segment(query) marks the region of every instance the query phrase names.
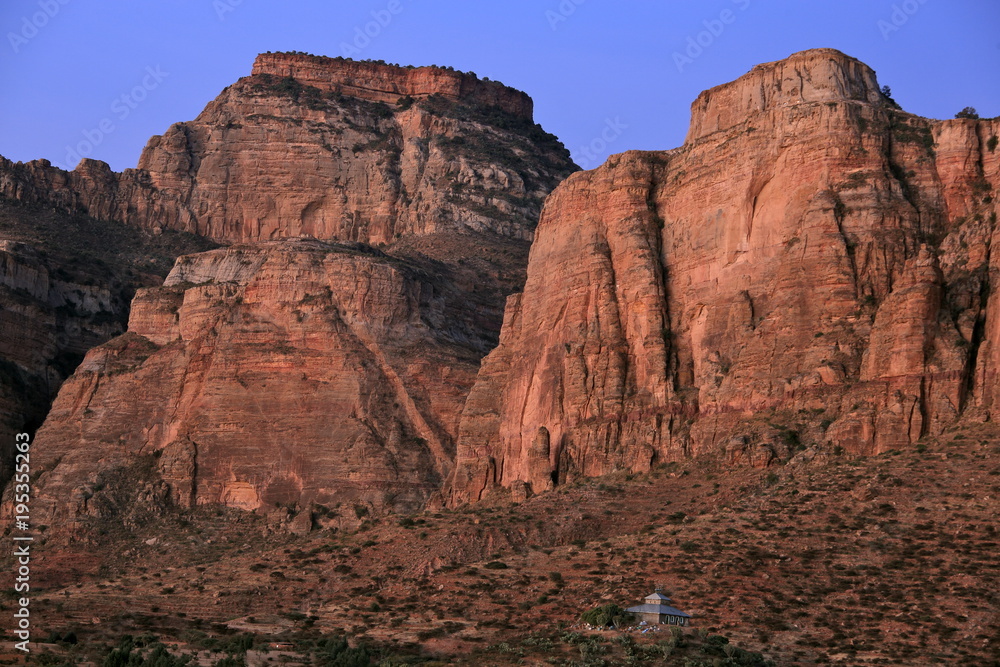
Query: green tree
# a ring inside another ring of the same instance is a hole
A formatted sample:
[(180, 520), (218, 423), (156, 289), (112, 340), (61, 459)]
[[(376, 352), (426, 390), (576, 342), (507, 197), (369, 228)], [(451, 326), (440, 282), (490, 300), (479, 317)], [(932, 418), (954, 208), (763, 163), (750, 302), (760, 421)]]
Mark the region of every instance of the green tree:
[(635, 620), (634, 615), (615, 604), (609, 603), (584, 612), (580, 618), (582, 622), (598, 627), (618, 627), (629, 624)]

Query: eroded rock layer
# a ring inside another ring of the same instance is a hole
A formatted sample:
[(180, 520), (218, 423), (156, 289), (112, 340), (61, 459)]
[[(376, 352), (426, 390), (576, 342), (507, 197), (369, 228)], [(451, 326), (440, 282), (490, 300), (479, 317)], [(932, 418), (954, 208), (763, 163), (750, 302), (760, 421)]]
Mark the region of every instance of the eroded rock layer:
[(864, 454), (910, 445), (927, 433), (937, 433), (964, 414), (987, 419), (995, 409), (1000, 339), (999, 297), (990, 296), (998, 263), (989, 250), (997, 230), (995, 197), (1000, 180), (997, 120), (930, 121), (901, 111), (882, 94), (870, 68), (834, 50), (821, 49), (757, 67), (737, 81), (703, 92), (692, 106), (691, 130), (683, 147), (668, 152), (629, 152), (612, 157), (600, 168), (570, 176), (547, 200), (531, 250), (525, 290), (508, 301), (499, 347), (485, 359), (461, 421), (456, 471), (445, 498), (452, 503), (478, 500), (492, 488), (507, 487), (522, 496), (580, 476), (598, 475), (619, 469), (647, 470), (654, 462), (707, 453), (723, 453), (729, 460), (763, 466), (803, 449)]

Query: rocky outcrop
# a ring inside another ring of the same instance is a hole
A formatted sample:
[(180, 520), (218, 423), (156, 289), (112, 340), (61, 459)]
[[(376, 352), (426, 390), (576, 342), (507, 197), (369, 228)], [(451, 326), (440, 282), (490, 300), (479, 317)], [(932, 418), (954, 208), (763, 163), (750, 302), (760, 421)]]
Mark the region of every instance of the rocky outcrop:
[(823, 48), (757, 67), (733, 83), (708, 90), (694, 102), (688, 141), (675, 151), (616, 154), (597, 170), (571, 175), (547, 200), (531, 251), (525, 291), (508, 301), (499, 347), (485, 359), (461, 420), (456, 470), (445, 497), (451, 504), (480, 499), (493, 488), (508, 487), (523, 497), (523, 485), (546, 485), (622, 469), (642, 472), (658, 461), (719, 452), (733, 460), (764, 466), (809, 445), (861, 455), (911, 444), (926, 433), (937, 433), (963, 414), (991, 416), (1000, 336), (995, 297), (989, 297), (996, 261), (991, 256), (1000, 168), (995, 138), (1000, 122), (967, 120), (931, 121), (904, 113), (882, 96), (872, 70), (839, 52)]
[[(24, 202), (44, 203), (128, 221), (159, 235), (183, 230), (237, 245), (180, 258), (162, 288), (141, 290), (133, 302), (126, 334), (92, 350), (59, 394), (35, 444), (39, 520), (62, 531), (87, 518), (137, 520), (132, 505), (154, 515), (165, 507), (218, 503), (250, 510), (287, 508), (354, 521), (370, 510), (419, 508), (451, 473), (460, 414), (481, 358), (497, 343), (504, 298), (522, 284), (526, 250), (544, 195), (574, 167), (562, 145), (531, 121), (531, 100), (516, 90), (441, 68), (405, 68), (289, 54), (267, 54), (259, 57), (252, 74), (227, 89), (196, 118), (150, 140), (136, 169), (114, 174), (103, 163), (85, 161), (69, 174), (42, 162), (0, 165), (0, 192)], [(309, 529), (303, 517), (295, 530)]]
[(71, 172), (64, 172), (41, 160), (25, 164), (0, 161), (0, 194), (17, 200), (52, 204), (153, 230), (168, 229), (191, 232), (222, 242), (258, 241), (301, 236), (389, 245), (403, 236), (463, 232), (485, 232), (516, 240), (529, 241), (544, 196), (574, 168), (564, 147), (532, 121), (530, 97), (500, 84), (442, 68), (412, 68), (292, 54), (259, 55), (251, 74), (224, 90), (194, 121), (173, 124), (163, 135), (150, 138), (136, 168), (116, 174), (103, 163), (85, 159)]
[(128, 305), (137, 287), (161, 283), (177, 255), (215, 246), (209, 241), (178, 233), (148, 234), (137, 228), (65, 213), (53, 207), (19, 203), (0, 198), (0, 405), (0, 489), (6, 484), (10, 471), (7, 463), (13, 457), (14, 433), (25, 432), (32, 435), (41, 424), (62, 381), (71, 373), (89, 349), (123, 332), (128, 319)]
[(532, 120), (533, 102), (527, 94), (494, 81), (481, 80), (473, 74), (437, 67), (404, 67), (369, 61), (361, 62), (345, 59), (287, 53), (267, 53), (258, 55), (253, 65), (252, 76), (289, 77), (325, 93), (335, 93), (372, 101), (396, 104), (402, 97), (425, 98), (436, 96), (482, 108), (494, 107), (512, 116), (528, 121)]
[(109, 474), (148, 459), (151, 479), (167, 484), (169, 501), (181, 507), (215, 502), (246, 509), (322, 506), (351, 514), (374, 507), (410, 510), (420, 506), (450, 472), (459, 415), (481, 354), (474, 315), (463, 304), (463, 295), (443, 277), (365, 247), (301, 240), (232, 247), (180, 258), (163, 287), (141, 290), (134, 300), (127, 334), (90, 351), (78, 370), (64, 386), (37, 438), (35, 469), (42, 470), (34, 512), (44, 524), (66, 526), (93, 513), (103, 495), (117, 491), (104, 481)]

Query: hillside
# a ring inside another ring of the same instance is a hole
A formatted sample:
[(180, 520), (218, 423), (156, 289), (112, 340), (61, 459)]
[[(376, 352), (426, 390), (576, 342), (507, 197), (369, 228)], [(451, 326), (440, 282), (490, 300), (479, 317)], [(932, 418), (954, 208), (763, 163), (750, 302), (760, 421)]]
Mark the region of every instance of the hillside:
[[(92, 519), (77, 536), (88, 555), (67, 557), (52, 545), (44, 550), (38, 610), (59, 633), (73, 630), (81, 640), (73, 654), (92, 654), (124, 632), (152, 632), (169, 640), (208, 646), (206, 635), (226, 641), (238, 633), (253, 633), (259, 646), (285, 638), (306, 651), (318, 637), (345, 632), (388, 653), (456, 664), (588, 664), (586, 656), (613, 658), (608, 664), (629, 664), (619, 632), (594, 633), (578, 626), (580, 612), (610, 601), (628, 607), (659, 584), (672, 594), (675, 604), (695, 617), (687, 642), (699, 647), (701, 634), (723, 635), (743, 650), (759, 652), (779, 665), (866, 665), (989, 664), (998, 657), (996, 530), (1000, 434), (990, 424), (922, 440), (918, 446), (870, 457), (821, 457), (813, 449), (789, 464), (766, 471), (732, 467), (720, 458), (662, 465), (643, 475), (618, 474), (574, 483), (519, 504), (484, 504), (414, 515), (369, 517), (356, 531), (319, 530), (330, 516), (314, 514), (314, 531), (297, 536), (271, 530), (263, 515), (209, 507), (163, 514), (154, 523), (138, 520), (102, 535), (107, 523)], [(670, 635), (630, 635), (636, 643), (656, 646), (645, 664), (686, 664), (660, 661)], [(683, 650), (675, 654), (711, 661), (719, 653)], [(333, 517), (355, 511), (347, 506), (332, 509)]]

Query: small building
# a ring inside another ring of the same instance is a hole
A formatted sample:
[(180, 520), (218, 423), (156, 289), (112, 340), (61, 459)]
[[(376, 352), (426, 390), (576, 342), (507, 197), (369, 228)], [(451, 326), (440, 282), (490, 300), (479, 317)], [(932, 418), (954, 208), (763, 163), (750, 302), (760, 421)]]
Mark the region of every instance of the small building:
[(644, 604), (628, 608), (627, 611), (633, 613), (638, 619), (650, 624), (660, 624), (682, 626), (688, 626), (692, 616), (670, 605), (671, 599), (662, 594), (661, 589), (657, 588), (655, 592), (645, 597)]

